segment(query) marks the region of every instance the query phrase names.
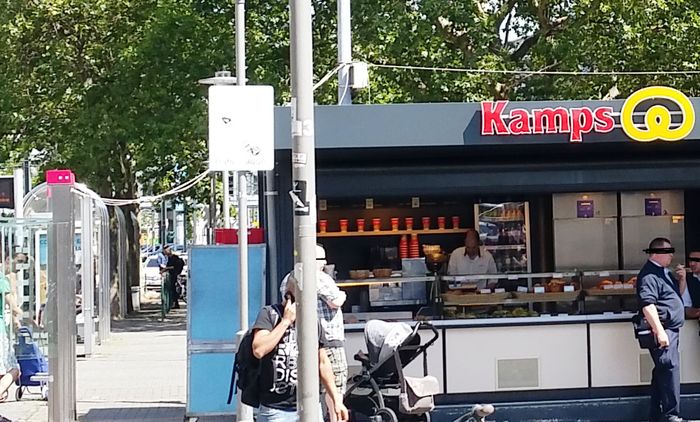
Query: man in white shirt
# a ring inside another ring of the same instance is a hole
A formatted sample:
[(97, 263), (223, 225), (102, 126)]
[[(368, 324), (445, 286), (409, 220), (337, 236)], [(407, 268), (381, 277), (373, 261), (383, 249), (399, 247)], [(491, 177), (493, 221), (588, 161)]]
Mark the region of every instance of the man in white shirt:
[(685, 309), (686, 318), (691, 318), (696, 319), (700, 318), (700, 250), (692, 250), (688, 257), (688, 261), (691, 272), (691, 276), (687, 277), (687, 287), (683, 293), (683, 302)]
[[(456, 249), (451, 253), (447, 271), (449, 275), (467, 275), (496, 274), (498, 271), (493, 256), (484, 248), (480, 244), (479, 233), (473, 229), (468, 229), (465, 235), (465, 246)], [(490, 279), (488, 280), (480, 280), (476, 283), (478, 288), (492, 288), (496, 286), (498, 279)]]

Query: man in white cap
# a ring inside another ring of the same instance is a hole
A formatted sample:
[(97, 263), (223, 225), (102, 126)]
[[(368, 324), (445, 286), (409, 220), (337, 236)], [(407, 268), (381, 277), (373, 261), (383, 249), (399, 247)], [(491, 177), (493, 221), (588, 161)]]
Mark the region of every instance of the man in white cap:
[[(317, 244), (316, 251), (317, 273), (317, 290), (318, 298), (317, 302), (318, 314), (322, 331), (321, 336), (324, 340), (324, 346), (331, 364), (335, 378), (335, 383), (339, 393), (343, 395), (346, 389), (348, 374), (347, 361), (344, 346), (345, 341), (343, 315), (341, 307), (346, 302), (346, 293), (339, 289), (333, 278), (323, 270), (327, 264), (325, 250), (322, 246)], [(283, 278), (280, 287), (280, 291), (283, 296), (286, 291), (287, 280), (294, 275), (290, 273)], [(324, 413), (334, 419), (335, 413), (324, 410)], [(326, 405), (329, 406), (328, 396), (326, 396)]]

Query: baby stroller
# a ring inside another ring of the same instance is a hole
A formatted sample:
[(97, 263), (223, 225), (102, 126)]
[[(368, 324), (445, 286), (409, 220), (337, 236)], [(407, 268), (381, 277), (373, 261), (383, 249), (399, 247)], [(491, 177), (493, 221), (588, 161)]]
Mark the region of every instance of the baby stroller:
[(20, 367), (21, 374), (16, 383), (18, 387), (15, 393), (15, 398), (19, 401), (25, 392), (30, 393), (30, 387), (39, 387), (42, 398), (47, 400), (48, 396), (48, 361), (39, 346), (33, 339), (31, 330), (27, 327), (22, 327), (18, 329), (17, 343), (15, 346), (15, 354)]
[[(412, 328), (406, 323), (390, 323), (378, 320), (370, 320), (365, 327), (365, 339), (368, 350), (368, 355), (361, 352), (355, 355), (355, 359), (362, 363), (362, 372), (352, 378), (351, 383), (345, 395), (346, 406), (351, 409), (351, 422), (381, 422), (430, 421), (430, 412), (434, 407), (433, 395), (439, 393), (439, 384), (435, 377), (427, 375), (427, 356), (426, 351), (439, 337), (438, 331), (428, 322), (420, 322)], [(423, 355), (423, 377), (408, 377), (402, 370), (420, 355)], [(432, 330), (432, 338), (422, 345), (419, 331), (422, 327)], [(386, 390), (394, 390), (393, 394)]]

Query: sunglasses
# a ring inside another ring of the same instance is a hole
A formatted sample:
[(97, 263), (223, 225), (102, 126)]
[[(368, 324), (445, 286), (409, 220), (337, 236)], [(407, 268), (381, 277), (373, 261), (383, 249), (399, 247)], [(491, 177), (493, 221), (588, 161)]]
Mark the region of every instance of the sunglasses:
[(675, 253), (675, 248), (673, 247), (669, 247), (667, 248), (649, 248), (644, 250), (645, 253), (652, 254), (671, 254)]
[(688, 260), (690, 262), (700, 262), (700, 257), (689, 257)]

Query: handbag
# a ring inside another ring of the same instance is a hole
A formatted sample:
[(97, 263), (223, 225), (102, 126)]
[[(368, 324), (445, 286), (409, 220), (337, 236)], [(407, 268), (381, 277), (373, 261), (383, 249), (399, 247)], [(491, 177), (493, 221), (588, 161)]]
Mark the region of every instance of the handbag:
[(635, 337), (639, 344), (640, 348), (645, 349), (652, 349), (658, 346), (656, 335), (655, 335), (651, 326), (646, 319), (640, 312), (633, 317), (632, 320), (634, 331)]

